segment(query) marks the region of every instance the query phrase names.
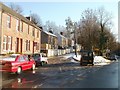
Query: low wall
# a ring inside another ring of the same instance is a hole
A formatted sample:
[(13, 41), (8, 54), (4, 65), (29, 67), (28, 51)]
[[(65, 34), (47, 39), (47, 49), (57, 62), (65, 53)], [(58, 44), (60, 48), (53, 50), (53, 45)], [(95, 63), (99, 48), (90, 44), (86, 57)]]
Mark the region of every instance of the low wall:
[(50, 56), (56, 56), (66, 54), (71, 52), (71, 50), (69, 49), (49, 49), (47, 53), (48, 58)]

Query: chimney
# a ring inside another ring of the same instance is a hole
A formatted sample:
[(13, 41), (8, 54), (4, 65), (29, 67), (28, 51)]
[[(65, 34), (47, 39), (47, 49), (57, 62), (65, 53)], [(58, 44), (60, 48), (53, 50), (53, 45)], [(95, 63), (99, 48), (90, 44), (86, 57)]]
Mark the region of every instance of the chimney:
[(63, 32), (60, 32), (61, 35), (63, 35)]
[(50, 30), (49, 32), (53, 34), (53, 31)]
[(27, 19), (31, 21), (31, 17), (29, 16), (25, 18), (27, 18)]

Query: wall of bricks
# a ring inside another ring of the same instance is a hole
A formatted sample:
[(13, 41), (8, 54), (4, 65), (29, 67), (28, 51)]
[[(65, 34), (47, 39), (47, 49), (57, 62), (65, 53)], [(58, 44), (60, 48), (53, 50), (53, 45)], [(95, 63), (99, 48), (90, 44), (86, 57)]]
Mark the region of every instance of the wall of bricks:
[[(1, 13), (1, 10), (0, 12), (0, 16), (2, 13), (2, 24), (0, 32), (2, 32), (1, 35), (1, 42), (0, 40), (1, 44), (0, 51), (1, 49), (0, 54), (4, 54), (8, 53), (8, 51), (3, 50), (3, 37), (4, 35), (9, 36), (13, 37), (12, 38), (12, 50), (10, 52), (12, 52), (16, 53), (16, 38), (19, 38), (19, 48), (18, 46), (19, 50), (18, 50), (19, 52), (21, 48), (20, 45), (20, 39), (21, 39), (23, 40), (22, 45), (22, 53), (33, 53), (33, 41), (39, 43), (39, 50), (36, 50), (36, 45), (34, 48), (34, 52), (40, 52), (41, 42), (41, 30), (37, 30), (39, 29), (35, 28), (35, 36), (32, 36), (32, 34), (33, 26), (31, 25), (27, 24), (29, 23), (24, 22), (23, 21), (19, 19), (19, 17), (15, 17), (15, 16), (10, 14), (6, 12)], [(7, 27), (7, 20), (8, 14), (11, 18), (11, 28)], [(26, 51), (26, 40), (30, 40), (30, 50), (28, 51)], [(16, 30), (17, 20), (20, 20), (20, 29), (19, 29), (20, 31), (18, 31)], [(22, 22), (23, 22), (23, 32), (21, 32), (21, 28)], [(39, 37), (37, 37), (37, 32), (39, 32)], [(29, 25), (29, 35), (28, 32), (28, 25)]]

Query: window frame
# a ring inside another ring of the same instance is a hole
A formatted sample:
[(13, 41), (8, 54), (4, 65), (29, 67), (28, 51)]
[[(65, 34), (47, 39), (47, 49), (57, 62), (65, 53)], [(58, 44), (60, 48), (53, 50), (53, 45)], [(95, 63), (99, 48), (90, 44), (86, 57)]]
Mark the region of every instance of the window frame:
[[(9, 15), (7, 15), (7, 27), (10, 28), (11, 28), (11, 16)], [(9, 19), (8, 20), (8, 18), (9, 18)]]
[(39, 38), (39, 31), (37, 31), (37, 38)]
[(35, 36), (35, 27), (33, 27), (32, 30), (32, 36), (36, 37)]
[(20, 32), (23, 32), (23, 21), (21, 21), (20, 26)]
[(16, 19), (16, 31), (20, 31), (20, 20), (18, 19)]
[[(7, 36), (5, 34), (3, 37), (3, 51), (6, 51), (7, 49)], [(5, 45), (4, 46), (4, 44), (5, 44)]]
[(11, 51), (12, 49), (12, 38), (13, 37), (9, 36), (7, 38), (7, 42), (8, 46), (7, 44), (7, 50)]

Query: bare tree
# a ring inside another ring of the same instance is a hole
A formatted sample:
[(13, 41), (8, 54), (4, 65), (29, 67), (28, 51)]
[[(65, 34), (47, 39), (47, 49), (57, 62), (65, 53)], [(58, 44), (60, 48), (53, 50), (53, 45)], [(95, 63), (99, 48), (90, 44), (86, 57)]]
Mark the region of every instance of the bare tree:
[[(100, 41), (100, 49), (102, 54), (105, 47), (105, 44), (107, 40), (104, 33), (105, 28), (107, 28), (107, 27), (110, 28), (110, 26), (112, 23), (111, 23), (112, 15), (104, 9), (103, 7), (100, 8), (97, 10), (97, 14), (96, 15), (97, 15), (97, 19), (100, 26), (100, 27), (101, 30), (100, 31), (102, 31), (100, 32), (100, 40), (99, 41)], [(109, 27), (108, 27), (109, 26)]]
[(79, 34), (78, 37), (80, 38), (78, 39), (80, 43), (81, 45), (82, 43), (82, 47), (83, 45), (85, 49), (87, 49), (91, 50), (92, 48), (97, 46), (96, 43), (97, 42), (99, 41), (97, 40), (98, 38), (99, 33), (97, 33), (99, 29), (99, 27), (97, 23), (96, 24), (97, 21), (94, 10), (90, 9), (85, 10), (82, 14), (82, 18), (79, 23), (79, 32), (78, 30)]
[(112, 24), (111, 23), (110, 21), (111, 17), (105, 15), (107, 15), (106, 13), (108, 12), (101, 13), (101, 15), (100, 16), (96, 14), (96, 11), (91, 9), (88, 9), (86, 10), (82, 13), (82, 18), (79, 22), (78, 38), (78, 42), (86, 49), (88, 49), (99, 48), (101, 52), (105, 51), (106, 48), (108, 48), (112, 50), (114, 45), (115, 45), (115, 38), (111, 32), (110, 31), (110, 27), (108, 27)]
[(31, 21), (38, 26), (42, 27), (40, 26), (42, 26), (42, 21), (39, 16), (38, 14), (33, 13), (29, 16), (31, 17)]
[(44, 26), (45, 29), (43, 30), (55, 32), (56, 31), (58, 27), (57, 27), (56, 23), (48, 20), (48, 22), (47, 20)]
[(10, 3), (10, 5), (9, 5), (11, 9), (15, 11), (20, 14), (22, 14), (23, 11), (22, 7), (14, 3)]
[(69, 16), (65, 21), (66, 23), (66, 28), (67, 32), (66, 30), (66, 36), (69, 38), (73, 38), (72, 34), (70, 34), (74, 31), (73, 28), (73, 22)]
[(51, 21), (48, 20), (48, 22), (47, 20), (44, 26), (44, 30), (47, 31), (51, 31), (55, 34), (57, 35), (58, 34), (61, 32), (64, 32), (65, 31), (65, 27), (60, 25), (58, 27), (55, 22)]

